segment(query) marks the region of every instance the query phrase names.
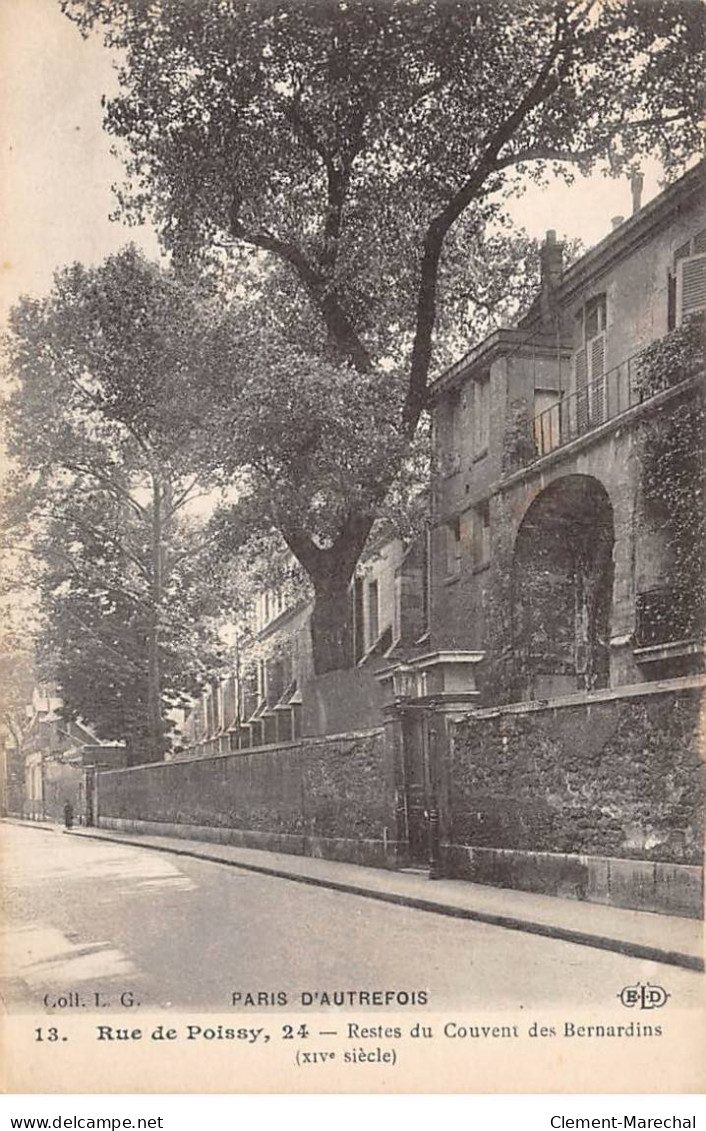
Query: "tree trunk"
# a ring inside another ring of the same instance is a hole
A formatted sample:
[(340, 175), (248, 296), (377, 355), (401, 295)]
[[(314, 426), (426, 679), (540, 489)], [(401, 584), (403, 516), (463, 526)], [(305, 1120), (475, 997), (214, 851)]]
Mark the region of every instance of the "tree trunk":
[(349, 578), (334, 576), (312, 578), (315, 594), (314, 607), (311, 620), (311, 627), (314, 669), (316, 676), (331, 671), (350, 667), (353, 659), (352, 640), (352, 627), (350, 623)]
[(152, 572), (150, 620), (148, 634), (148, 720), (151, 758), (156, 761), (161, 760), (164, 754), (164, 723), (162, 711), (162, 701), (159, 628), (163, 588), (162, 533), (162, 490), (158, 478), (153, 476), (153, 496), (151, 564)]
[(333, 547), (299, 558), (313, 584), (315, 597), (311, 625), (314, 671), (318, 675), (352, 666), (354, 660), (349, 586), (373, 524), (372, 518), (367, 514), (350, 514)]

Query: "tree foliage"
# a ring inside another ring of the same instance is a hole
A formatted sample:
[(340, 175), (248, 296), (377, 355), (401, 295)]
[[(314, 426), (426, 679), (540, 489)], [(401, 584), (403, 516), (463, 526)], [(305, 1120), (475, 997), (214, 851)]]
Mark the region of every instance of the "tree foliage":
[[(208, 573), (198, 565), (204, 542), (203, 522), (189, 515), (188, 504), (208, 480), (199, 440), (203, 434), (193, 388), (211, 322), (206, 305), (189, 289), (129, 248), (91, 271), (76, 264), (57, 275), (52, 293), (43, 301), (24, 300), (12, 311), (6, 395), (6, 441), (15, 472), (8, 478), (3, 544), (39, 590), (43, 628), (40, 634), (41, 657), (58, 679), (68, 715), (79, 714), (105, 738), (127, 738), (147, 756), (161, 757), (167, 742), (167, 710), (180, 702), (217, 660), (217, 646), (206, 615), (212, 611)], [(193, 471), (199, 453), (199, 478)]]
[[(267, 397), (282, 399), (268, 414), (282, 441), (287, 486), (280, 531), (313, 580), (316, 595), (315, 654), (318, 670), (337, 665), (342, 653), (341, 597), (386, 493), (404, 462), (424, 409), (435, 349), (449, 325), (459, 278), (502, 211), (504, 195), (553, 170), (589, 169), (603, 160), (617, 173), (646, 152), (659, 151), (668, 169), (677, 170), (698, 147), (703, 65), (703, 13), (696, 0), (353, 0), (202, 0), (197, 6), (178, 0), (62, 0), (63, 8), (85, 33), (100, 23), (110, 45), (122, 51), (121, 92), (106, 104), (106, 126), (128, 153), (128, 183), (119, 193), (120, 212), (135, 220), (150, 212), (177, 265), (219, 271), (231, 264), (276, 263), (276, 300), (303, 357), (266, 352)], [(327, 510), (325, 539), (318, 528), (326, 492), (301, 498), (303, 476), (334, 478), (321, 438), (352, 440), (338, 409), (342, 401), (359, 412), (358, 438), (370, 447), (370, 459), (350, 458), (346, 443), (339, 473), (351, 479), (338, 506)], [(467, 276), (475, 288), (490, 273), (487, 259)], [(302, 428), (293, 468), (289, 432)]]
[(11, 734), (18, 745), (26, 720), (25, 708), (30, 702), (34, 684), (34, 669), (33, 656), (26, 639), (4, 626), (0, 636), (0, 730), (7, 728)]

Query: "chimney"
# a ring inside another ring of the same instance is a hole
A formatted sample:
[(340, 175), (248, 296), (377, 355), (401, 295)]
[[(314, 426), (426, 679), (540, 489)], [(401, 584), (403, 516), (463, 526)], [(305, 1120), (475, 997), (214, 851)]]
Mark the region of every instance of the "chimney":
[(563, 276), (563, 259), (564, 243), (557, 243), (556, 230), (547, 230), (545, 240), (540, 249), (541, 279), (541, 306), (543, 318), (548, 319), (554, 315), (556, 308), (556, 294), (561, 284)]
[(611, 219), (612, 230), (614, 231), (624, 223), (625, 217), (621, 215), (616, 216)]
[(631, 174), (630, 179), (632, 198), (632, 213), (633, 215), (641, 209), (642, 194), (644, 182), (644, 177), (643, 173), (638, 171)]

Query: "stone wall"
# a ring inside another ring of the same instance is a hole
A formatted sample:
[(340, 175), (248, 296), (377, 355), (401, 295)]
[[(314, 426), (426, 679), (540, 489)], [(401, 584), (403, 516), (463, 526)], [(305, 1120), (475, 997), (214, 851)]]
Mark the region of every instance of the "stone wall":
[(156, 824), (164, 833), (175, 834), (187, 827), (198, 829), (198, 835), (224, 842), (265, 849), (313, 855), (380, 866), (396, 865), (395, 793), (392, 769), (386, 758), (382, 730), (376, 729), (309, 739), (285, 745), (144, 766), (99, 774), (97, 823), (125, 828)]
[(321, 676), (315, 676), (304, 685), (302, 693), (302, 735), (314, 737), (352, 731), (382, 725), (383, 719), (382, 708), (384, 700), (382, 690), (372, 671), (367, 668), (354, 668), (329, 672)]
[[(666, 911), (665, 900), (656, 890), (663, 871), (665, 889), (675, 886), (678, 873), (691, 890), (685, 898), (675, 894), (682, 914), (700, 903), (704, 818), (704, 763), (700, 753), (700, 717), (703, 689), (687, 688), (655, 694), (605, 698), (582, 704), (480, 713), (452, 725), (449, 755), (449, 803), (444, 840), (445, 872), (479, 881)], [(617, 862), (614, 871), (630, 896), (595, 890), (610, 882), (596, 877), (599, 860)], [(619, 861), (640, 861), (640, 865), (617, 867)]]

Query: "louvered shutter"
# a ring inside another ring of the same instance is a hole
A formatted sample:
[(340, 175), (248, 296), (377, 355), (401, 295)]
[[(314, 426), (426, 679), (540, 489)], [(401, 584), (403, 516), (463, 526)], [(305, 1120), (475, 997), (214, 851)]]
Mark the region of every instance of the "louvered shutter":
[(699, 254), (680, 261), (678, 265), (677, 290), (678, 294), (678, 319), (680, 323), (688, 316), (698, 311), (706, 309), (706, 254)]
[(591, 423), (594, 425), (602, 422), (605, 418), (605, 334), (601, 333), (589, 343), (590, 355), (589, 398)]
[(706, 252), (706, 229), (702, 229), (693, 239), (693, 251), (694, 255), (700, 254)]
[(589, 417), (588, 408), (588, 395), (587, 384), (588, 376), (586, 351), (583, 347), (575, 354), (575, 370), (577, 401), (577, 430), (580, 435), (587, 429)]

